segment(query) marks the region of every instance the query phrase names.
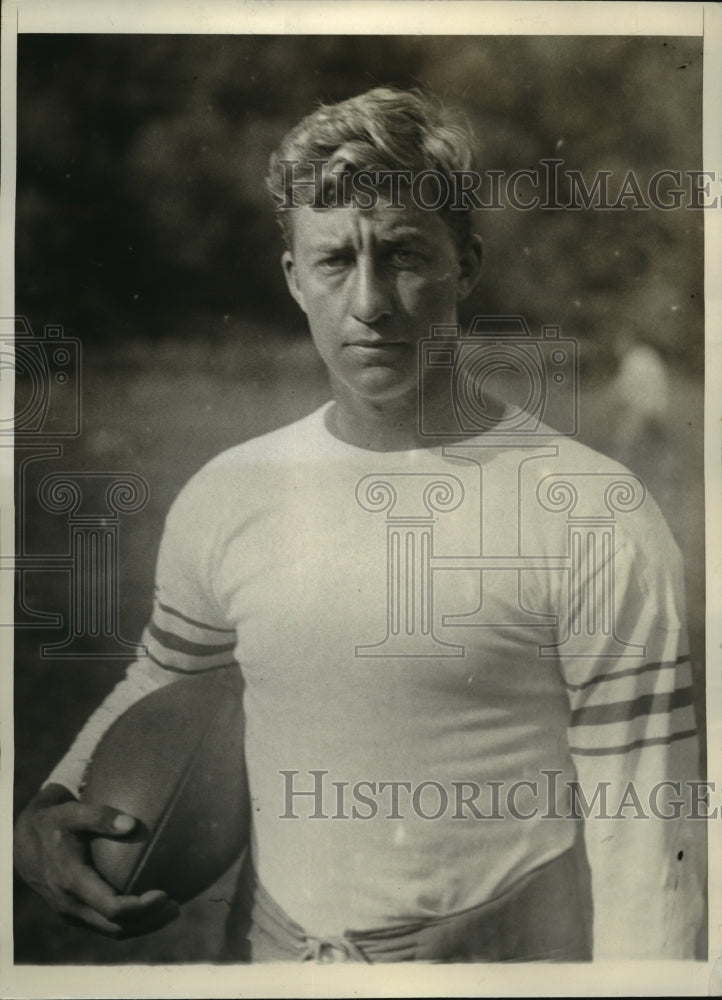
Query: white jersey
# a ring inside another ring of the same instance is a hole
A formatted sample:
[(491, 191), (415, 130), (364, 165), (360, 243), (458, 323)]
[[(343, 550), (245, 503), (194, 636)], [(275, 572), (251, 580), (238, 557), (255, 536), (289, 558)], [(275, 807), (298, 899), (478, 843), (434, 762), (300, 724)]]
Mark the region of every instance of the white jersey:
[(111, 721), (144, 694), (187, 673), (239, 665), (245, 681), (246, 755), (253, 816), (252, 851), (260, 881), (285, 911), (311, 934), (328, 935), (453, 913), (493, 899), (530, 871), (571, 847), (576, 833), (570, 788), (578, 780), (593, 882), (596, 956), (690, 956), (702, 906), (695, 823), (660, 818), (667, 798), (654, 792), (663, 781), (687, 782), (696, 776), (697, 750), (679, 554), (653, 499), (624, 467), (544, 427), (532, 439), (482, 435), (451, 446), (378, 453), (343, 444), (326, 427), (328, 404), (301, 421), (222, 453), (188, 482), (169, 513), (159, 555), (154, 613), (143, 639), (148, 649), (88, 723), (50, 778), (77, 792), (94, 746)]

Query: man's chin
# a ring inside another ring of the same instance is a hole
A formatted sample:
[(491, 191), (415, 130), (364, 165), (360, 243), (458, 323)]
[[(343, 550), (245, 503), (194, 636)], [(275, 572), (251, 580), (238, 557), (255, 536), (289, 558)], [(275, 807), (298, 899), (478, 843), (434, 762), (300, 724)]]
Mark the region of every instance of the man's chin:
[(360, 395), (365, 396), (370, 402), (379, 404), (384, 403), (390, 403), (415, 402), (417, 395), (417, 386), (415, 380), (405, 379), (392, 374), (380, 373), (378, 377), (372, 377), (364, 380), (358, 390)]
[(344, 379), (344, 385), (358, 400), (367, 402), (370, 406), (394, 405), (392, 404), (415, 406), (418, 392), (416, 373), (402, 372), (385, 365), (366, 366), (362, 372), (354, 372), (353, 376)]

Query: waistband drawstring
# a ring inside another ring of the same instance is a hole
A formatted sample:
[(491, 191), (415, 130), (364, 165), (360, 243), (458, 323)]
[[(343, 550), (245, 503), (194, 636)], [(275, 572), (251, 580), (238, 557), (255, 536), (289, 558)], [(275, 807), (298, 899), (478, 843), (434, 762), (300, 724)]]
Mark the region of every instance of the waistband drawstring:
[(371, 964), (369, 959), (354, 942), (345, 936), (321, 937), (315, 937), (307, 936), (305, 940), (305, 949), (301, 957), (301, 961), (314, 961), (325, 964), (337, 962), (358, 961)]

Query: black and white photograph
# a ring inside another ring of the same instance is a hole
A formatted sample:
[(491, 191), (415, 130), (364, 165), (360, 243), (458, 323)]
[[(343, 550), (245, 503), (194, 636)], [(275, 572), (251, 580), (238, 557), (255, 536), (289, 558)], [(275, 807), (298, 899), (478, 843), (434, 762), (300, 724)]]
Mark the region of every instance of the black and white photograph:
[(379, 995), (561, 995), (565, 992), (688, 995), (722, 990), (719, 882), (719, 614), (720, 254), (720, 7), (708, 4), (286, 2), (235, 4), (6, 4), (3, 9), (2, 307), (0, 311), (1, 607), (6, 903), (0, 996), (258, 996)]

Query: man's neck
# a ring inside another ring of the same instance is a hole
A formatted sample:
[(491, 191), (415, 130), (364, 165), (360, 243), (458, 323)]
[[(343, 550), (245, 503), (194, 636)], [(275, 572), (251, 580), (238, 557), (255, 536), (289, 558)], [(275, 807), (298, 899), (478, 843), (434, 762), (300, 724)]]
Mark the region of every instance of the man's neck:
[[(402, 451), (432, 447), (465, 439), (470, 433), (459, 430), (448, 386), (432, 387), (435, 391), (425, 391), (423, 429), (420, 412), (419, 397), (417, 392), (379, 404), (353, 395), (332, 384), (335, 400), (327, 416), (327, 428), (335, 437), (351, 445), (373, 451)], [(486, 409), (484, 426), (479, 426), (479, 433), (490, 429), (489, 421), (501, 419), (504, 413), (504, 405), (486, 395), (485, 400)]]
[(379, 452), (408, 450), (431, 446), (439, 442), (419, 434), (416, 404), (409, 406), (372, 405), (368, 404), (349, 405), (349, 400), (337, 398), (328, 413), (328, 429), (337, 438), (356, 447)]

